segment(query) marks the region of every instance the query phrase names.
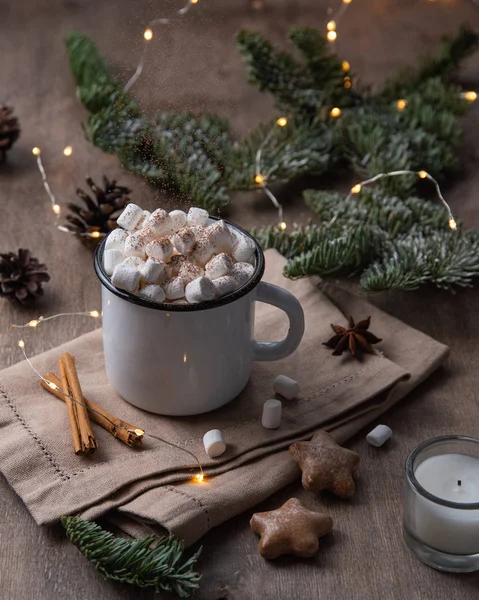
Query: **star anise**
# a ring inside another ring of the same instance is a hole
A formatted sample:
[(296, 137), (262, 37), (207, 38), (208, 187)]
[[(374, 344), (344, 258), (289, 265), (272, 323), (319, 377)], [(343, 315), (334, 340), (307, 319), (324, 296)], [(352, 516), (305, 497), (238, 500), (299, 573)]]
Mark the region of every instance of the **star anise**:
[(373, 355), (374, 351), (371, 345), (382, 341), (369, 331), (371, 317), (361, 321), (356, 324), (350, 315), (347, 327), (331, 324), (333, 330), (335, 335), (322, 345), (335, 349), (332, 354), (336, 356), (340, 355), (349, 348), (351, 355), (360, 360), (365, 352)]

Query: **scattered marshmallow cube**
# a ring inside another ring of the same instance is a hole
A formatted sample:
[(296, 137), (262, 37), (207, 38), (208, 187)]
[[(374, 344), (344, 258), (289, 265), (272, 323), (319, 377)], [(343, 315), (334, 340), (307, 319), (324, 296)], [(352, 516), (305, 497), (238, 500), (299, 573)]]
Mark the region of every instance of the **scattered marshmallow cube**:
[(148, 300), (158, 303), (164, 302), (166, 296), (163, 288), (159, 285), (152, 284), (148, 284), (139, 291), (137, 295), (142, 298)]
[(159, 208), (152, 213), (145, 225), (153, 230), (156, 236), (162, 237), (171, 234), (173, 231), (172, 222), (171, 218), (167, 212), (163, 209)]
[(160, 283), (165, 280), (166, 272), (166, 264), (155, 259), (150, 257), (147, 260), (141, 270), (141, 274), (142, 280), (148, 283), (152, 284), (156, 284)]
[(209, 218), (209, 214), (206, 210), (196, 207), (190, 208), (188, 213), (187, 218), (188, 225), (193, 226), (205, 226), (207, 223)]
[(255, 243), (251, 238), (244, 235), (240, 235), (242, 236), (237, 237), (236, 243), (234, 244), (232, 254), (236, 261), (241, 262), (247, 262), (253, 255), (255, 251)]
[(236, 280), (238, 287), (241, 287), (247, 283), (250, 279), (254, 272), (255, 268), (251, 264), (244, 262), (237, 262), (229, 274)]
[(276, 429), (280, 426), (282, 414), (282, 404), (280, 400), (274, 399), (269, 399), (264, 403), (263, 408), (261, 423), (264, 428), (269, 429)]
[(125, 242), (128, 236), (128, 232), (120, 228), (116, 228), (109, 234), (106, 240), (105, 245), (105, 250), (114, 249), (124, 251)]
[(227, 275), (233, 270), (234, 266), (233, 261), (229, 255), (225, 253), (221, 253), (211, 258), (208, 262), (205, 267), (206, 276), (213, 280), (214, 279)]
[(180, 210), (172, 210), (169, 214), (171, 221), (173, 233), (177, 232), (185, 226), (187, 221), (187, 216), (185, 212)]
[(205, 273), (204, 270), (188, 261), (185, 260), (181, 266), (179, 270), (178, 276), (183, 279), (186, 285), (199, 277), (204, 276)]
[(211, 280), (206, 277), (200, 277), (190, 282), (186, 287), (185, 292), (186, 299), (192, 304), (215, 299), (216, 294), (216, 290)]
[(111, 277), (111, 281), (114, 286), (120, 289), (131, 293), (135, 293), (138, 291), (141, 274), (139, 270), (131, 267), (123, 266), (123, 264), (118, 264), (115, 268)]
[(392, 429), (385, 425), (377, 425), (372, 431), (367, 434), (366, 439), (369, 444), (376, 447), (380, 447), (388, 440), (392, 437)]
[(103, 262), (106, 274), (110, 276), (112, 275), (115, 268), (118, 265), (123, 262), (123, 251), (116, 249), (109, 249), (104, 251), (103, 258)]
[(233, 238), (228, 227), (223, 220), (220, 220), (206, 228), (206, 232), (215, 247), (217, 252), (226, 252), (231, 253), (233, 246)]
[(154, 258), (160, 261), (167, 261), (172, 257), (174, 250), (173, 246), (170, 240), (166, 237), (162, 237), (162, 238), (149, 242), (146, 247), (146, 253), (149, 257)]
[(169, 300), (174, 300), (185, 297), (185, 283), (182, 278), (176, 276), (175, 278), (167, 280), (164, 285), (164, 289), (166, 296)]
[(198, 238), (194, 245), (192, 249), (192, 253), (195, 259), (200, 265), (204, 266), (212, 257), (215, 253), (215, 247), (214, 245), (207, 235), (204, 234)]
[(145, 264), (145, 262), (142, 258), (133, 256), (129, 256), (124, 258), (123, 263), (122, 261), (121, 266), (137, 269), (141, 271)]
[(140, 221), (143, 215), (143, 211), (140, 207), (133, 203), (129, 203), (125, 208), (117, 220), (117, 225), (128, 231), (133, 231), (137, 225)]
[(227, 275), (211, 280), (215, 288), (217, 297), (222, 297), (235, 291), (238, 287), (237, 280), (236, 282), (235, 278), (229, 275)]
[(143, 236), (138, 232), (129, 235), (125, 242), (124, 252), (125, 256), (134, 256), (142, 258), (146, 258), (146, 247), (147, 243)]
[(273, 388), (275, 393), (279, 394), (285, 398), (289, 400), (293, 399), (298, 395), (300, 391), (300, 387), (298, 383), (294, 380), (284, 375), (278, 375), (273, 383)]
[(171, 240), (175, 248), (179, 253), (183, 254), (189, 251), (192, 247), (196, 241), (196, 237), (195, 233), (191, 227), (184, 227), (172, 236)]
[(216, 458), (222, 455), (225, 451), (227, 446), (224, 440), (222, 432), (218, 429), (213, 429), (204, 434), (203, 438), (203, 442), (206, 452), (210, 458)]

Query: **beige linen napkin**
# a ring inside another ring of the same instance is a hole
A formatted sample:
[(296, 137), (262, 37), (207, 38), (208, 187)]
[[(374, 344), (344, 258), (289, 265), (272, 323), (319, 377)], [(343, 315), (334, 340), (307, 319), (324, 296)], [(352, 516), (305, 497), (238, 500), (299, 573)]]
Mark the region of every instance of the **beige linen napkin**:
[[(285, 260), (274, 251), (267, 251), (265, 280), (290, 290), (301, 301), (305, 313), (306, 331), (301, 347), (289, 358), (272, 363), (255, 363), (249, 385), (232, 403), (216, 411), (195, 417), (163, 417), (144, 412), (123, 401), (108, 384), (103, 363), (101, 330), (97, 330), (34, 358), (32, 362), (41, 373), (55, 370), (59, 356), (66, 351), (74, 355), (85, 395), (116, 416), (180, 446), (176, 449), (146, 436), (143, 448), (129, 448), (93, 424), (100, 448), (92, 456), (74, 456), (65, 405), (40, 388), (37, 376), (22, 362), (0, 372), (0, 469), (39, 524), (49, 524), (68, 514), (90, 519), (105, 515), (129, 533), (139, 535), (164, 528), (191, 544), (216, 525), (253, 506), (299, 476), (298, 468), (288, 455), (287, 448), (294, 440), (307, 439), (319, 428), (328, 428), (339, 441), (344, 441), (403, 397), (442, 363), (448, 355), (448, 348), (400, 322), (359, 298), (313, 279), (290, 281), (281, 276)], [(372, 315), (372, 331), (384, 340), (378, 347), (382, 354), (367, 356), (361, 364), (347, 355), (335, 357), (321, 344), (331, 336), (330, 323), (344, 323), (350, 313), (358, 320)], [(260, 423), (263, 402), (272, 396), (272, 382), (279, 372), (291, 376), (301, 382), (301, 397), (283, 403), (283, 419), (280, 428), (273, 431), (263, 429)], [(287, 320), (283, 313), (272, 306), (257, 303), (256, 339), (276, 340), (287, 334)], [(203, 433), (212, 428), (221, 428), (228, 444), (227, 453), (216, 459), (207, 458), (202, 443)], [(191, 456), (180, 448), (187, 449), (199, 458), (208, 476), (203, 484), (192, 483), (191, 477), (197, 470)]]

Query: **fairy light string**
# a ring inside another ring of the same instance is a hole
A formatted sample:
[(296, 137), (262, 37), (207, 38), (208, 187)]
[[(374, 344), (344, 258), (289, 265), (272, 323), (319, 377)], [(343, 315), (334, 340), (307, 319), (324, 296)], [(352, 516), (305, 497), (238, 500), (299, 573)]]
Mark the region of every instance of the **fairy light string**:
[(102, 312), (95, 310), (90, 311), (74, 312), (65, 312), (56, 314), (46, 317), (41, 316), (37, 319), (31, 320), (25, 324), (21, 325), (17, 324), (12, 324), (11, 327), (14, 328), (34, 328), (38, 327), (42, 323), (54, 319), (66, 316), (88, 316), (94, 318), (99, 318), (102, 316)]
[[(121, 429), (130, 433), (133, 433), (139, 436), (143, 435), (155, 439), (187, 454), (194, 459), (198, 466), (199, 472), (192, 477), (192, 482), (197, 483), (203, 483), (205, 476), (203, 468), (197, 456), (192, 452), (159, 436), (150, 433), (143, 429), (131, 429), (120, 426), (102, 413), (88, 406), (88, 411), (98, 414), (117, 429)], [(84, 404), (65, 392), (53, 382), (44, 377), (34, 366), (26, 353), (24, 340), (20, 338), (18, 345), (29, 367), (48, 387), (74, 402), (83, 406)]]

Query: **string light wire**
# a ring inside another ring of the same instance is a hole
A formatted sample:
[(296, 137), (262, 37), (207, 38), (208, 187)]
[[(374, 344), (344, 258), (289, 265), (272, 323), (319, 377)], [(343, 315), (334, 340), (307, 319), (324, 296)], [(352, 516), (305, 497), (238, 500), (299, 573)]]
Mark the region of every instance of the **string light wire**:
[(334, 14), (331, 8), (328, 9), (329, 18), (326, 26), (327, 32), (326, 36), (329, 42), (335, 42), (337, 39), (337, 26), (340, 20), (353, 0), (342, 0), (340, 5)]
[[(118, 424), (107, 417), (102, 413), (88, 406), (88, 411), (98, 414), (117, 429), (122, 429), (130, 433), (147, 436), (157, 440), (181, 451), (186, 453), (192, 457), (198, 465), (199, 473), (193, 476), (192, 480), (197, 483), (202, 483), (205, 477), (203, 468), (197, 456), (192, 452), (158, 436), (150, 433), (143, 429), (131, 429), (119, 426)], [(35, 368), (27, 354), (25, 348), (25, 343), (23, 339), (18, 340), (18, 346), (21, 350), (25, 360), (31, 369), (39, 378), (41, 380), (53, 390), (60, 393), (66, 398), (82, 406), (86, 404), (77, 400), (65, 392), (58, 386), (54, 382), (50, 381), (46, 378)]]
[(95, 310), (90, 311), (76, 312), (65, 312), (56, 314), (46, 317), (41, 316), (37, 319), (30, 320), (28, 323), (22, 325), (14, 324), (11, 325), (12, 328), (28, 328), (26, 327), (34, 328), (44, 322), (61, 317), (68, 316), (88, 316), (94, 318), (98, 318), (102, 316), (102, 312)]
[(415, 175), (422, 179), (427, 179), (433, 183), (438, 197), (448, 213), (448, 225), (453, 230), (457, 230), (457, 224), (451, 209), (444, 197), (441, 191), (439, 184), (436, 179), (424, 170), (417, 171), (409, 170), (397, 170), (385, 173), (380, 173), (373, 177), (355, 184), (351, 189), (348, 198), (350, 198), (352, 194), (358, 194), (362, 188), (379, 180), (385, 178), (408, 175)]

